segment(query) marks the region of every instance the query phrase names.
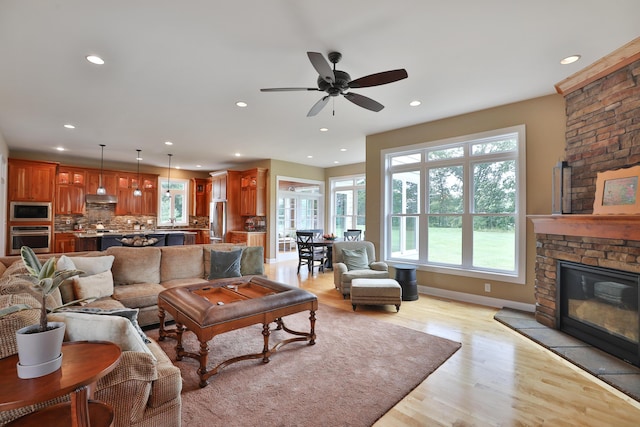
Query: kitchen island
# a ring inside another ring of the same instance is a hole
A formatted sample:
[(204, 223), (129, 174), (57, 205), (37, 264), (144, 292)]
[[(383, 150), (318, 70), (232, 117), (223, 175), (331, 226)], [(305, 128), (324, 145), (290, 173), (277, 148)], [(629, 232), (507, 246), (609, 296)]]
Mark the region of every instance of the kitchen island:
[(155, 230), (142, 230), (138, 231), (124, 230), (97, 230), (66, 232), (59, 232), (55, 233), (55, 239), (54, 252), (64, 252), (104, 250), (112, 246), (123, 246), (122, 240), (128, 241), (129, 239), (133, 240), (137, 236), (145, 238), (149, 241), (156, 240), (152, 246), (188, 245), (196, 243), (197, 231), (185, 230), (167, 230), (157, 229)]

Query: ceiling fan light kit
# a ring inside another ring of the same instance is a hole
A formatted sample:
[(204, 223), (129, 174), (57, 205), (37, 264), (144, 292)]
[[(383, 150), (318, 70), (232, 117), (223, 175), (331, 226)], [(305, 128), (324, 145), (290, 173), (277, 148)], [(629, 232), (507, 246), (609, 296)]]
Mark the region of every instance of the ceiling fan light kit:
[(385, 106), (370, 98), (350, 91), (351, 89), (371, 87), (391, 83), (409, 77), (405, 69), (396, 69), (369, 75), (353, 80), (347, 72), (335, 69), (336, 65), (343, 56), (338, 52), (329, 52), (328, 57), (329, 61), (334, 64), (332, 68), (322, 54), (317, 52), (306, 52), (312, 65), (318, 73), (317, 88), (269, 88), (261, 89), (262, 92), (293, 91), (320, 91), (328, 93), (314, 104), (308, 113), (307, 117), (316, 116), (328, 102), (330, 97), (341, 95), (351, 102), (363, 108), (376, 112), (381, 111)]

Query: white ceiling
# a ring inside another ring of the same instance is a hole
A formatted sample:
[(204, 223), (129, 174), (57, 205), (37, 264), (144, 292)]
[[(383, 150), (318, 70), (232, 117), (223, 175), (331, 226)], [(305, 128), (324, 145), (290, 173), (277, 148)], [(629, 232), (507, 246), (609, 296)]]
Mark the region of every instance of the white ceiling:
[[(0, 131), (11, 150), (40, 150), (59, 160), (55, 147), (65, 147), (63, 155), (99, 159), (99, 144), (106, 144), (105, 161), (135, 162), (135, 149), (142, 149), (143, 163), (166, 166), (168, 153), (174, 153), (172, 164), (187, 169), (217, 170), (250, 160), (269, 158), (324, 167), (365, 161), (365, 135), (554, 93), (554, 84), (640, 35), (640, 0), (392, 0), (326, 0), (319, 2), (300, 0), (0, 0)], [(352, 78), (404, 67), (410, 77), (388, 85), (353, 90), (386, 105), (378, 114), (361, 108), (342, 97), (335, 98), (333, 117), (331, 101), (316, 117), (306, 118), (307, 112), (324, 93), (315, 91), (262, 93), (260, 87), (314, 87), (318, 75), (307, 58), (307, 50), (325, 54), (335, 50), (344, 54), (337, 68), (348, 72)], [(577, 53), (583, 56), (579, 62), (566, 66), (559, 65), (560, 58)], [(101, 55), (107, 64), (97, 67), (84, 60), (87, 54)], [(419, 108), (408, 105), (414, 98), (423, 101)], [(62, 128), (65, 122), (77, 125), (75, 131)], [(239, 99), (248, 103), (247, 109), (234, 106)], [(175, 143), (171, 148), (163, 144), (168, 140)]]

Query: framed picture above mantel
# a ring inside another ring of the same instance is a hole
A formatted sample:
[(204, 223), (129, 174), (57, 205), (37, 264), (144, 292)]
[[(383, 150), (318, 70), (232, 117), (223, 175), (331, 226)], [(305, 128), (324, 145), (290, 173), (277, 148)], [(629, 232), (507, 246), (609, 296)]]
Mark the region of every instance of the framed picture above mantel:
[(640, 181), (640, 166), (597, 173), (596, 184), (596, 190), (593, 211), (594, 214), (640, 214), (640, 196), (638, 193)]

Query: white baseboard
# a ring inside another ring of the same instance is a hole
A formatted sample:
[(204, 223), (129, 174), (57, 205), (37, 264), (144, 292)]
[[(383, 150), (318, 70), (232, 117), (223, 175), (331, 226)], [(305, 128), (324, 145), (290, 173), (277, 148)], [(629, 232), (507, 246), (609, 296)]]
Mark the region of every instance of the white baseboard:
[(523, 311), (531, 312), (535, 312), (535, 304), (530, 304), (478, 295), (430, 287), (426, 286), (418, 285), (418, 292), (424, 294), (449, 299), (497, 308), (510, 308)]

